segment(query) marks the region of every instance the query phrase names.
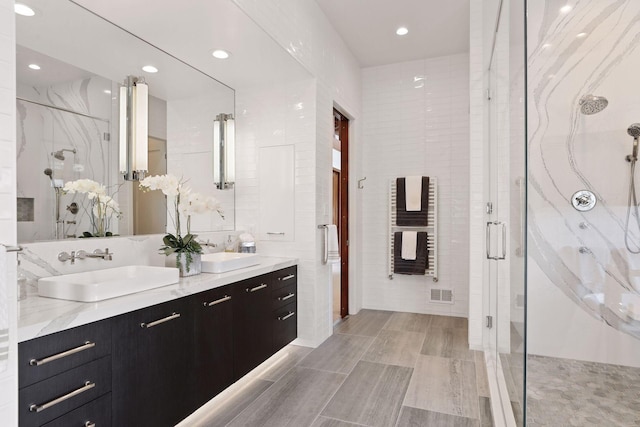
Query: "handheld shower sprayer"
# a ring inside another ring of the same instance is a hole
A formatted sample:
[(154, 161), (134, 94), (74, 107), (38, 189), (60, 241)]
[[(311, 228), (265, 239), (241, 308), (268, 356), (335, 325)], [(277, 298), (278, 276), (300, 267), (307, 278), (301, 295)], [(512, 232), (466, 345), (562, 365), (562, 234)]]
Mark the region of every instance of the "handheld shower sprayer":
[(638, 146), (640, 135), (640, 123), (634, 123), (629, 126), (627, 130), (628, 134), (634, 138), (633, 148), (632, 155), (626, 157), (627, 162), (634, 162), (638, 160)]
[(629, 237), (630, 231), (629, 226), (632, 210), (633, 209), (639, 232), (640, 230), (640, 215), (637, 198), (637, 194), (635, 186), (635, 168), (638, 157), (638, 148), (640, 136), (640, 123), (633, 123), (628, 127), (627, 132), (630, 136), (634, 138), (632, 154), (626, 156), (626, 161), (630, 163), (630, 174), (627, 212), (625, 226), (625, 245), (628, 251), (633, 254), (640, 254), (640, 246), (638, 243), (634, 242), (636, 249), (632, 249), (629, 242), (630, 236)]

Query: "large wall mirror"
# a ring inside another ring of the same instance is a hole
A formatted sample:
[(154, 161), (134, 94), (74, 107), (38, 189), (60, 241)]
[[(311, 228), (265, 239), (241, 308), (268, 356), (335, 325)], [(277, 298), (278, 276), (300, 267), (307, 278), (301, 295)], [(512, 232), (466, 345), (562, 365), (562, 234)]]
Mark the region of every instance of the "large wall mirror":
[[(135, 181), (124, 181), (119, 171), (119, 90), (128, 75), (142, 78), (148, 84), (149, 98), (148, 140), (149, 174), (171, 173), (188, 181), (193, 190), (215, 196), (221, 203), (225, 219), (215, 214), (194, 215), (191, 225), (193, 233), (235, 229), (234, 189), (217, 190), (213, 178), (213, 146), (214, 120), (218, 114), (234, 114), (234, 90), (75, 4), (65, 0), (39, 0), (29, 2), (38, 11), (34, 17), (17, 20), (16, 38), (17, 72), (17, 157), (18, 239), (22, 243), (78, 237), (91, 229), (91, 216), (85, 194), (63, 194), (60, 188), (69, 181), (89, 179), (104, 185), (117, 203), (122, 214), (120, 218), (112, 218), (108, 230), (118, 235), (165, 233), (167, 222), (165, 199), (160, 192), (141, 193)], [(146, 72), (143, 67), (154, 66), (157, 72)]]

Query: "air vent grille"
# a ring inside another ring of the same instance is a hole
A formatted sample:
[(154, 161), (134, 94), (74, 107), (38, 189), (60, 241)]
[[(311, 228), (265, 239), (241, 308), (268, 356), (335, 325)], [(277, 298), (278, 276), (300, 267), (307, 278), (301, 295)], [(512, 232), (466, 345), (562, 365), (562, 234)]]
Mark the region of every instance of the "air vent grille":
[(432, 288), (430, 291), (430, 302), (439, 303), (453, 304), (454, 301), (453, 290), (449, 289), (442, 289)]

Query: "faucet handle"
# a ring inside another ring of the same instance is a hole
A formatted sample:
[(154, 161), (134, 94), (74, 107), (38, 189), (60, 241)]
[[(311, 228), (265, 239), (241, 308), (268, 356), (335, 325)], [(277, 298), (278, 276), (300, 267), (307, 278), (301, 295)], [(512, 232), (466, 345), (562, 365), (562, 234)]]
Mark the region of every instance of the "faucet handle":
[(105, 251), (103, 253), (103, 259), (106, 260), (112, 260), (112, 253), (109, 253), (109, 248), (105, 248)]

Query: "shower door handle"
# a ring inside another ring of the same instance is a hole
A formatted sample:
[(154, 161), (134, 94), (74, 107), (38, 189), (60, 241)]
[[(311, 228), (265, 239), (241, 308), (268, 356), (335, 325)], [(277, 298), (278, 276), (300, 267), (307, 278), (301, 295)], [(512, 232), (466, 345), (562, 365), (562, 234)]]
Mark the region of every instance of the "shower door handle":
[[(507, 232), (506, 227), (506, 223), (498, 221), (490, 221), (486, 223), (486, 253), (487, 259), (494, 260), (505, 260), (506, 258)], [(499, 229), (502, 235), (501, 242), (501, 255), (492, 256), (491, 251), (491, 238), (492, 234), (491, 231), (492, 225), (496, 227), (501, 226)]]

